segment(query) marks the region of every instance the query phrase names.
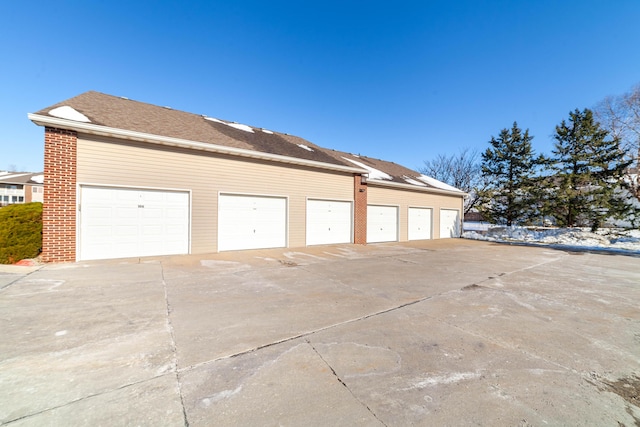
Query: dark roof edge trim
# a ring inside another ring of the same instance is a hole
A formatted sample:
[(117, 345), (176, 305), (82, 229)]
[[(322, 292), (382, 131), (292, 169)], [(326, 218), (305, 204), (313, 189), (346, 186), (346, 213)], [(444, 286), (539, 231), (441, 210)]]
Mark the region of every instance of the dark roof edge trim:
[(462, 191), (455, 191), (440, 189), (432, 187), (426, 187), (409, 184), (405, 184), (401, 183), (382, 180), (377, 180), (367, 179), (367, 183), (370, 185), (385, 187), (390, 187), (406, 189), (416, 191), (418, 191), (448, 195), (467, 198), (469, 194)]
[(27, 117), (37, 125), (53, 127), (102, 136), (117, 137), (129, 140), (190, 149), (217, 153), (241, 157), (245, 157), (322, 169), (359, 174), (367, 174), (367, 170), (359, 168), (332, 164), (261, 152), (217, 145), (213, 144), (151, 134), (103, 126), (90, 123), (84, 123), (30, 113)]

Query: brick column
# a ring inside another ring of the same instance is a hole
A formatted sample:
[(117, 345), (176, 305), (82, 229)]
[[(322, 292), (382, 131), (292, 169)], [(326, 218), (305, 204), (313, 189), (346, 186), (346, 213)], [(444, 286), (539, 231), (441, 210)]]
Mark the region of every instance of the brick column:
[(366, 182), (361, 175), (354, 175), (354, 244), (366, 244), (367, 238), (367, 186)]
[(45, 132), (44, 157), (44, 173), (45, 177), (44, 188), (43, 221), (43, 260), (47, 262), (76, 261), (76, 170), (77, 132), (68, 130), (46, 127)]

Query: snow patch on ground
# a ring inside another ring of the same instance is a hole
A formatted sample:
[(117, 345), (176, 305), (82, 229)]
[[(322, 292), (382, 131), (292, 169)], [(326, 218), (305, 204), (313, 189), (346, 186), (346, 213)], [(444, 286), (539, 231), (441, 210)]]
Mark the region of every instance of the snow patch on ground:
[[(602, 229), (592, 233), (589, 228), (536, 228), (490, 226), (485, 230), (464, 231), (463, 238), (497, 242), (514, 242), (533, 243), (587, 249), (631, 252), (640, 254), (640, 230)], [(465, 230), (468, 229), (465, 223)]]
[(451, 384), (456, 383), (467, 380), (478, 378), (482, 375), (477, 372), (455, 372), (448, 374), (439, 376), (435, 376), (422, 379), (414, 383), (414, 388), (421, 389), (426, 387), (439, 385), (442, 384)]
[(463, 224), (463, 229), (465, 232), (468, 231), (486, 231), (493, 226), (490, 224), (485, 222), (473, 221), (465, 221)]
[(208, 407), (212, 404), (219, 401), (228, 399), (238, 393), (242, 390), (242, 385), (233, 390), (224, 390), (213, 395), (208, 397), (204, 398), (201, 402), (204, 407)]

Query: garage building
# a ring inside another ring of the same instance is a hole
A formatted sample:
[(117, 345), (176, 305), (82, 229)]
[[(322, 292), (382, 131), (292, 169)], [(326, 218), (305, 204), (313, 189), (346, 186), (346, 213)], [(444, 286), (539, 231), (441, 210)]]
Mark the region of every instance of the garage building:
[(464, 192), (394, 163), (327, 149), (295, 136), (90, 91), (29, 115), (30, 120), (45, 128), (45, 194), (43, 218), (43, 257), (50, 262), (198, 253), (329, 244), (355, 244), (459, 237)]

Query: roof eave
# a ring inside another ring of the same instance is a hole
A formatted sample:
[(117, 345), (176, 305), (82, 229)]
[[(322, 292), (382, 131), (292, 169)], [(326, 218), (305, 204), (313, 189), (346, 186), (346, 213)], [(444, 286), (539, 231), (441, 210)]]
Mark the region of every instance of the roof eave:
[(391, 181), (372, 179), (368, 179), (366, 183), (378, 186), (399, 188), (438, 194), (449, 195), (467, 198), (469, 194), (462, 191), (455, 191), (440, 189), (432, 187), (421, 186), (409, 184), (400, 183)]
[(361, 174), (369, 173), (364, 169), (327, 163), (255, 151), (224, 146), (208, 143), (163, 136), (87, 123), (29, 113), (28, 118), (37, 125), (60, 128), (95, 135), (120, 138), (128, 140), (191, 149), (241, 157), (253, 158), (263, 160), (342, 172)]

